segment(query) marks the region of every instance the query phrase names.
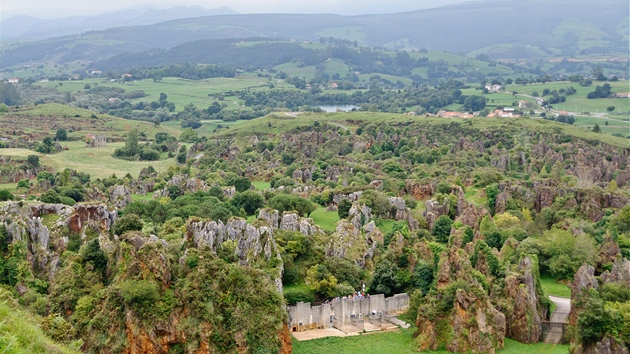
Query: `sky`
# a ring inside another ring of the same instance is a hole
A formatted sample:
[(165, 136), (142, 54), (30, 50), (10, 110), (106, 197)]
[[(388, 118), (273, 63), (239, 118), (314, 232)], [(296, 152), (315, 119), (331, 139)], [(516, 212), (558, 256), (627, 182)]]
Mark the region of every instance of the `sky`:
[(209, 9), (227, 6), (240, 13), (334, 13), (348, 15), (354, 15), (370, 13), (386, 13), (415, 10), (425, 8), (429, 8), (449, 4), (464, 2), (466, 0), (315, 0), (179, 0), (157, 0), (132, 2), (128, 0), (109, 0), (105, 1), (81, 0), (0, 0), (0, 14), (3, 19), (20, 14), (25, 14), (41, 18), (57, 18), (78, 15), (94, 15), (104, 12), (118, 10), (130, 7), (138, 7), (149, 4), (162, 8), (187, 5), (198, 5)]

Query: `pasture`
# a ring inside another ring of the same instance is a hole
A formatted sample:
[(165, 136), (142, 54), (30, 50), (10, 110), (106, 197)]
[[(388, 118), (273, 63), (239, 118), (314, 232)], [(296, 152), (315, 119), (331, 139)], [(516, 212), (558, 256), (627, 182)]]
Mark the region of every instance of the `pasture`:
[(124, 146), (124, 142), (112, 143), (108, 143), (106, 147), (91, 148), (85, 147), (84, 141), (70, 141), (66, 143), (69, 149), (55, 154), (41, 154), (31, 150), (25, 149), (2, 149), (0, 152), (6, 156), (16, 156), (25, 158), (29, 155), (36, 155), (40, 157), (40, 164), (50, 166), (57, 171), (62, 171), (67, 168), (89, 174), (92, 179), (109, 177), (115, 174), (119, 177), (122, 177), (128, 173), (137, 178), (141, 169), (152, 165), (158, 171), (164, 171), (170, 166), (176, 165), (174, 158), (158, 161), (130, 161), (113, 158), (112, 155), (115, 149)]

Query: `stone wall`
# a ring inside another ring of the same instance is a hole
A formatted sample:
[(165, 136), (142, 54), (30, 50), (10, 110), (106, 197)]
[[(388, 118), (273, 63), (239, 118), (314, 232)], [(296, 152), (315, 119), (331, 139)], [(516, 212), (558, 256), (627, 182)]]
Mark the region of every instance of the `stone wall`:
[(291, 331), (302, 331), (320, 328), (328, 328), (332, 327), (339, 328), (346, 325), (351, 325), (363, 330), (363, 324), (365, 321), (374, 322), (372, 321), (382, 322), (386, 316), (401, 314), (409, 308), (409, 295), (405, 293), (401, 293), (385, 299), (384, 294), (373, 295), (368, 298), (358, 299), (346, 298), (335, 300), (329, 303), (320, 305), (312, 305), (309, 303), (298, 302), (296, 305), (288, 306), (289, 320), (289, 327)]

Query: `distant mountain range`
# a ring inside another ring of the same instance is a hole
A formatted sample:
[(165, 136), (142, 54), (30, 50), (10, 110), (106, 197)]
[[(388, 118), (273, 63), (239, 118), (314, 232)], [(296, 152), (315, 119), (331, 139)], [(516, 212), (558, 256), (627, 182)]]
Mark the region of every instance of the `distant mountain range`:
[[(627, 0), (604, 0), (596, 2), (589, 0), (491, 0), (459, 4), (430, 9), (381, 15), (344, 16), (327, 14), (309, 15), (287, 14), (256, 14), (209, 16), (171, 20), (154, 24), (119, 27), (9, 46), (0, 52), (0, 67), (29, 63), (50, 62), (68, 62), (78, 60), (97, 61), (107, 59), (119, 54), (169, 49), (190, 42), (204, 40), (244, 38), (281, 38), (299, 41), (317, 41), (321, 37), (333, 37), (355, 41), (362, 45), (392, 49), (426, 49), (469, 55), (486, 54), (493, 58), (519, 58), (524, 59), (571, 56), (579, 54), (608, 54), (627, 55), (629, 49), (628, 22), (629, 10)], [(149, 20), (137, 14), (135, 23)]]
[(116, 27), (127, 26), (149, 25), (171, 20), (197, 17), (221, 15), (233, 15), (238, 13), (227, 7), (209, 9), (199, 6), (180, 6), (167, 9), (159, 9), (149, 5), (138, 8), (131, 8), (109, 12), (93, 16), (72, 16), (55, 19), (40, 19), (35, 17), (23, 15), (14, 16), (0, 22), (1, 41), (28, 40), (38, 40)]

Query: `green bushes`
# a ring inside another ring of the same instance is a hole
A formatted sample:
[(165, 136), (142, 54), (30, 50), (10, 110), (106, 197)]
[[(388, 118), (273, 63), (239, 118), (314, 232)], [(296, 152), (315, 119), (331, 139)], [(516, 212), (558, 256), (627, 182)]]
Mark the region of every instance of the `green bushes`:
[(114, 233), (118, 235), (122, 235), (125, 231), (139, 231), (143, 229), (144, 224), (138, 215), (132, 214), (125, 214), (119, 219), (115, 222), (114, 227)]
[(314, 292), (307, 287), (294, 286), (292, 287), (285, 287), (283, 290), (284, 296), (286, 303), (292, 305), (298, 302), (313, 303), (315, 300)]
[(436, 221), (433, 230), (433, 234), (439, 242), (447, 242), (450, 234), (453, 221), (446, 215), (441, 215)]
[(124, 304), (132, 309), (141, 318), (147, 318), (154, 313), (154, 310), (160, 298), (158, 285), (148, 280), (139, 280), (137, 281), (125, 281), (119, 285)]
[(6, 201), (14, 199), (12, 194), (9, 190), (3, 189), (1, 189), (0, 192), (0, 201)]

